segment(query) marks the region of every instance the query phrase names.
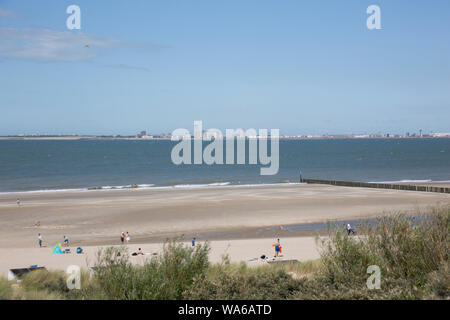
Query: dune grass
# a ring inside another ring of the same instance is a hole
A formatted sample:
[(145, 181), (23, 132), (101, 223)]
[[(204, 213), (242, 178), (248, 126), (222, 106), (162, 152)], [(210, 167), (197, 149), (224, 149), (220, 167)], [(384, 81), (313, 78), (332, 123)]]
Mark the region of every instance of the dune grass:
[[(379, 219), (375, 228), (363, 230), (364, 237), (348, 237), (344, 230), (331, 230), (329, 239), (321, 241), (322, 248), (321, 261), (324, 268), (318, 273), (316, 281), (326, 284), (328, 288), (335, 289), (341, 292), (343, 298), (352, 298), (355, 290), (365, 298), (415, 299), (432, 298), (449, 298), (448, 270), (449, 266), (450, 220), (450, 207), (443, 207), (438, 209), (434, 209), (432, 213), (417, 220), (402, 214), (397, 214)], [(368, 277), (367, 270), (368, 265), (378, 265), (381, 271), (382, 286), (380, 290), (367, 290), (365, 283)]]
[(102, 252), (98, 255), (96, 279), (101, 291), (105, 294), (105, 298), (110, 299), (181, 299), (183, 296), (183, 292), (189, 289), (195, 279), (203, 279), (209, 266), (208, 255), (210, 249), (208, 244), (194, 246), (194, 248), (187, 246), (175, 239), (165, 243), (162, 254), (158, 256), (153, 257), (142, 266), (132, 265), (128, 259), (129, 255), (121, 248), (109, 248)]
[(3, 300), (12, 299), (13, 295), (13, 291), (12, 284), (4, 277), (0, 277), (0, 300)]

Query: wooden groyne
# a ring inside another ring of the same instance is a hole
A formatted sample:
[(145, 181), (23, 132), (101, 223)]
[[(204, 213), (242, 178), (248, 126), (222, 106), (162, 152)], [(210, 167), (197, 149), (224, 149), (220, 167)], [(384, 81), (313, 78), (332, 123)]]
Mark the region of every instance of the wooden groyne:
[(401, 190), (412, 191), (431, 192), (442, 193), (450, 193), (450, 188), (446, 187), (427, 186), (413, 185), (400, 184), (380, 183), (357, 182), (351, 181), (326, 180), (312, 179), (301, 179), (300, 182), (311, 184), (323, 184), (340, 186), (353, 187), (362, 187), (369, 188), (388, 189)]

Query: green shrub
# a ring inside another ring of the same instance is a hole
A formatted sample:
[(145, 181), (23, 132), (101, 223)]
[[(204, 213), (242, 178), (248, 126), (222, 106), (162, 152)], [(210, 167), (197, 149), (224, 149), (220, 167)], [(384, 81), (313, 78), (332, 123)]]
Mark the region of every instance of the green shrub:
[(181, 299), (183, 292), (189, 288), (195, 278), (203, 278), (208, 268), (209, 264), (208, 260), (209, 244), (195, 246), (194, 248), (187, 246), (175, 240), (165, 242), (162, 254), (157, 257), (153, 257), (142, 266), (138, 266), (132, 265), (128, 259), (129, 255), (120, 248), (109, 248), (99, 254), (97, 266), (99, 270), (96, 275), (98, 283), (108, 299)]
[(213, 267), (206, 278), (196, 278), (191, 288), (183, 294), (185, 299), (218, 299), (235, 300), (258, 299), (285, 299), (289, 298), (301, 282), (293, 279), (285, 270), (272, 268), (268, 266), (253, 268), (249, 268), (244, 262), (238, 265), (234, 264), (230, 265), (217, 265)]
[(95, 282), (90, 280), (90, 274), (85, 270), (81, 270), (81, 289), (76, 289), (70, 290), (67, 286), (67, 274), (62, 271), (57, 271), (37, 270), (28, 273), (23, 276), (20, 283), (19, 300), (24, 298), (29, 299), (70, 299), (99, 298), (102, 296), (97, 286), (95, 289)]
[[(407, 299), (414, 299), (448, 297), (448, 272), (450, 217), (450, 207), (437, 209), (430, 215), (422, 216), (417, 219), (400, 214), (379, 219), (374, 229), (367, 228), (361, 231), (362, 236), (353, 237), (340, 230), (332, 230), (328, 239), (322, 240), (322, 246), (321, 259), (323, 267), (316, 275), (315, 280), (319, 287), (324, 286), (323, 291), (333, 299), (339, 297), (346, 298)], [(378, 265), (381, 270), (382, 288), (378, 290), (367, 290), (366, 281), (369, 276), (366, 272), (368, 265)]]
[(446, 299), (450, 299), (450, 264), (447, 260), (447, 263), (442, 264), (438, 271), (433, 272), (429, 275), (428, 288), (431, 292), (431, 298)]
[(24, 275), (21, 279), (21, 288), (28, 291), (37, 290), (45, 290), (51, 292), (56, 292), (60, 293), (68, 291), (66, 280), (66, 276), (64, 272), (60, 271), (35, 270)]
[(4, 277), (0, 277), (0, 300), (7, 300), (12, 299), (13, 295), (13, 289), (10, 282)]
[(22, 288), (19, 288), (15, 294), (13, 298), (16, 300), (62, 300), (66, 298), (62, 295), (55, 292), (50, 292), (46, 290), (40, 289), (32, 289), (26, 290)]

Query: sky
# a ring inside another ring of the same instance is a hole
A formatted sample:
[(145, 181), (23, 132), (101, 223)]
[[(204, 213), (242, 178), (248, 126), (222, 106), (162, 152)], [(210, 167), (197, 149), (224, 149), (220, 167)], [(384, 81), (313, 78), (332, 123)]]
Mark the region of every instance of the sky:
[[(35, 134), (58, 134), (133, 135), (142, 130), (156, 134), (170, 132), (177, 128), (186, 128), (192, 132), (194, 120), (202, 120), (204, 128), (253, 128), (280, 129), (280, 134), (290, 135), (305, 134), (397, 133), (416, 132), (450, 132), (450, 2), (446, 0), (425, 1), (409, 0), (348, 0), (344, 1), (322, 0), (195, 0), (191, 1), (159, 0), (107, 1), (55, 0), (0, 0), (0, 135)], [(374, 4), (381, 9), (381, 30), (369, 30), (366, 25), (367, 7)], [(66, 25), (68, 5), (79, 5), (81, 12), (81, 30), (69, 30)]]

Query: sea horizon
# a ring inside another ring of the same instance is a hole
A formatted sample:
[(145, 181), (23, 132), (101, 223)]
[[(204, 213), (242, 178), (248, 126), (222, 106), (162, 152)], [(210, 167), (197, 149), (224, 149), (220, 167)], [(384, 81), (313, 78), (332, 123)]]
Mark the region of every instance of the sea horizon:
[(171, 162), (170, 154), (175, 142), (164, 140), (101, 140), (7, 140), (0, 142), (0, 193), (21, 192), (106, 190), (121, 190), (135, 187), (143, 189), (154, 188), (218, 187), (240, 185), (263, 185), (299, 183), (301, 173), (303, 178), (387, 183), (416, 183), (449, 182), (450, 139), (360, 139), (300, 140), (280, 140), (280, 168), (278, 174), (271, 176), (260, 176), (259, 171), (260, 165), (205, 165), (176, 165)]

